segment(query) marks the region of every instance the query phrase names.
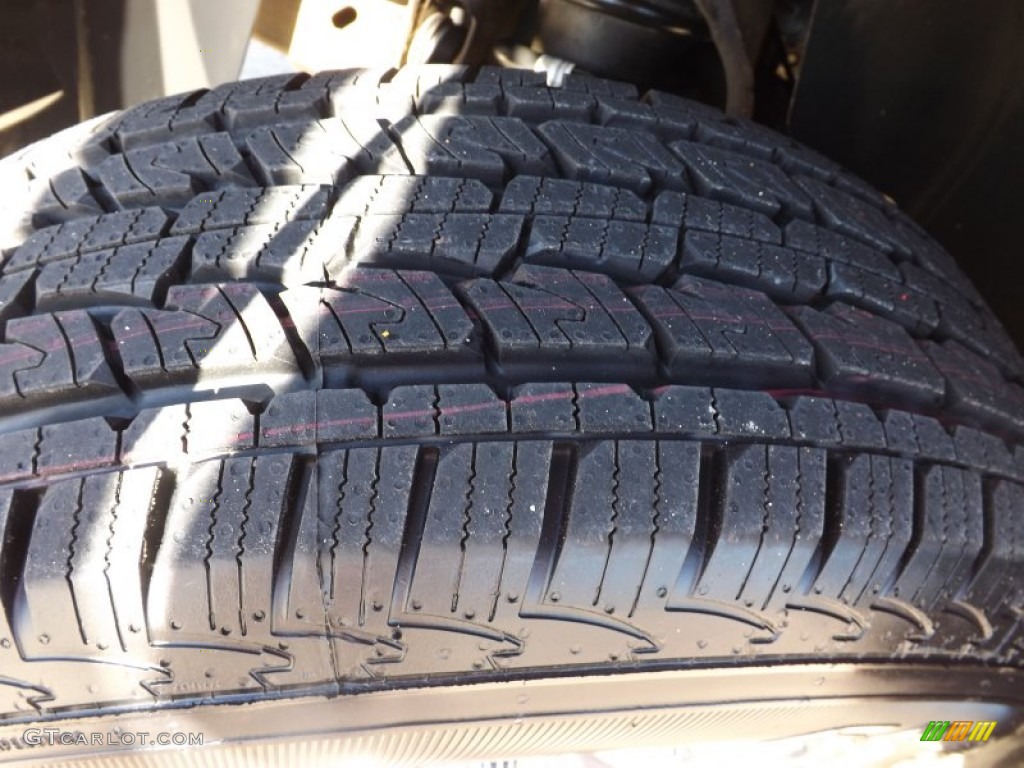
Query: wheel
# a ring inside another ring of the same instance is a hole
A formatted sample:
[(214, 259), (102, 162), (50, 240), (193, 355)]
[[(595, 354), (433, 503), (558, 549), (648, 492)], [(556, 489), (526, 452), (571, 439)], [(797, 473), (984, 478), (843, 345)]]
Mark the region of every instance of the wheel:
[[(20, 750), (26, 725), (55, 722), (90, 734), (173, 720), (182, 705), (224, 739), (322, 738), (323, 749), (373, 749), (393, 760), (627, 743), (712, 734), (793, 733), (874, 723), (919, 728), (931, 720), (999, 721), (995, 736), (1011, 730), (1020, 710), (1024, 547), (1024, 360), (951, 258), (887, 198), (810, 150), (763, 128), (668, 94), (572, 75), (556, 90), (533, 73), (491, 68), (431, 67), (253, 80), (151, 102), (58, 134), (0, 162), (5, 196), (0, 285), (0, 577), (0, 735)], [(96, 746), (45, 744), (31, 756), (89, 754)]]

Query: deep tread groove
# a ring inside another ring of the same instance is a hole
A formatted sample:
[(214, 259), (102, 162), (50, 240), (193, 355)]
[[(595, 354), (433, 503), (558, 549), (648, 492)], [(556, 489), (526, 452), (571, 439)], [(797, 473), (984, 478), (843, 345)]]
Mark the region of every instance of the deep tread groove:
[(844, 508), (842, 501), (842, 473), (838, 465), (842, 458), (836, 459), (829, 458), (826, 463), (825, 484), (825, 510), (823, 530), (811, 560), (796, 587), (798, 594), (809, 594), (817, 581), (836, 546), (842, 533), (842, 524)]
[(390, 609), (394, 613), (402, 613), (406, 609), (405, 600), (399, 600), (401, 596), (409, 596), (415, 573), (416, 562), (415, 553), (419, 548), (428, 513), (440, 456), (439, 449), (432, 447), (423, 447), (418, 451), (412, 477), (412, 483), (401, 546), (395, 576), (395, 584)]
[(153, 497), (147, 513), (142, 542), (139, 565), (142, 605), (148, 604), (153, 570), (157, 554), (165, 536), (167, 517), (176, 483), (176, 477), (171, 469), (165, 468), (160, 471)]
[(568, 525), (579, 458), (579, 448), (573, 443), (556, 443), (552, 450), (539, 542), (527, 586), (528, 601), (539, 605), (552, 599), (546, 593), (551, 575), (560, 559)]
[(0, 596), (8, 623), (12, 625), (15, 614), (17, 594), (23, 583), (24, 567), (40, 501), (44, 490), (37, 488), (13, 490), (2, 544), (5, 555), (0, 561)]
[(718, 450), (710, 446), (703, 446), (700, 455), (699, 479), (696, 518), (693, 537), (676, 582), (675, 593), (679, 595), (693, 595), (711, 557), (714, 545), (721, 533), (722, 524), (721, 513), (721, 495), (725, 480), (726, 468), (723, 454)]

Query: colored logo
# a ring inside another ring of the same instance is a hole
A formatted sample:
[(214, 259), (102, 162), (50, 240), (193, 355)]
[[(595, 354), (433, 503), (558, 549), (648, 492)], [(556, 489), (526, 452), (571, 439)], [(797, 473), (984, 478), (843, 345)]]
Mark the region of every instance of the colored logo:
[(996, 721), (930, 721), (926, 727), (921, 737), (921, 741), (977, 741), (982, 742), (987, 741), (997, 724)]

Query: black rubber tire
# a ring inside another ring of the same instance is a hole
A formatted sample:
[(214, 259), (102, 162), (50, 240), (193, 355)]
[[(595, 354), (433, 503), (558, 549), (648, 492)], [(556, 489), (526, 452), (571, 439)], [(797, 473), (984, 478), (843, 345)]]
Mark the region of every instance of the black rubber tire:
[(951, 665), (1020, 666), (1024, 596), (1024, 363), (951, 257), (880, 194), (793, 141), (684, 99), (579, 76), (552, 90), (535, 74), (510, 70), (436, 67), (396, 72), (343, 72), (249, 81), (150, 103), (57, 135), (1, 162), (2, 189), (17, 200), (3, 221), (0, 287), (0, 531), (0, 712), (9, 719), (459, 681), (789, 661), (938, 661)]

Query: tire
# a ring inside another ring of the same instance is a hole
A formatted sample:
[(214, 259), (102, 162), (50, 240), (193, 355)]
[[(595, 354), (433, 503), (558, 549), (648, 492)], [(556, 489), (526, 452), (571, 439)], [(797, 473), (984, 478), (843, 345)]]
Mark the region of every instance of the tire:
[(430, 67), (254, 80), (148, 103), (58, 134), (0, 162), (6, 194), (0, 300), (1, 709), (9, 725), (193, 706), (331, 697), (347, 692), (474, 691), (470, 683), (576, 677), (575, 686), (615, 673), (754, 670), (778, 664), (902, 665), (925, 688), (951, 676), (976, 683), (995, 668), (1020, 690), (1024, 548), (1024, 360), (951, 258), (888, 199), (817, 154), (775, 133), (674, 96), (578, 76), (551, 90), (533, 73), (488, 68)]

